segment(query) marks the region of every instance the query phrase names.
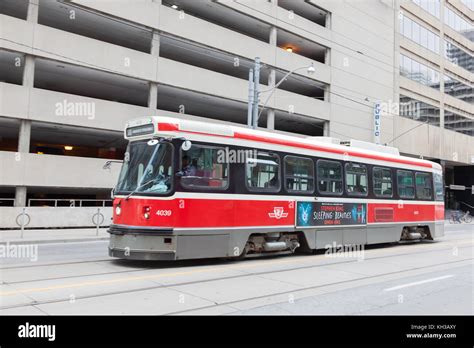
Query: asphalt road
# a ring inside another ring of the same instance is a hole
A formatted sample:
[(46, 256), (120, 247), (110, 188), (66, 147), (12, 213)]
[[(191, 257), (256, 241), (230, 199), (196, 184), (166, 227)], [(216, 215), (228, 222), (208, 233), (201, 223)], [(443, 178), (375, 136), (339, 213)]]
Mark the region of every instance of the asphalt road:
[(234, 315), (273, 314), (474, 314), (473, 275), (474, 225), (448, 225), (445, 237), (433, 242), (387, 245), (366, 248), (362, 254), (340, 257), (329, 257), (325, 254), (284, 256), (235, 261), (215, 260), (171, 262), (143, 262), (111, 259), (107, 255), (107, 241), (39, 244), (37, 258), (23, 259), (12, 257), (0, 259), (0, 314), (205, 314), (230, 314)]

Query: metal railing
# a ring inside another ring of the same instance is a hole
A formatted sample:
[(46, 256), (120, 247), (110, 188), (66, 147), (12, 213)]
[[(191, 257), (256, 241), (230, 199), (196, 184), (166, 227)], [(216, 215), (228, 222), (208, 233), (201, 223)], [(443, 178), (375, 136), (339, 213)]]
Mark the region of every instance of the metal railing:
[[(15, 199), (13, 198), (0, 198), (0, 207), (3, 206), (14, 206), (15, 202)], [(6, 203), (8, 204), (5, 204)]]
[(471, 205), (465, 202), (462, 201), (459, 203), (463, 204), (468, 207), (472, 209), (474, 209), (474, 206)]
[[(49, 206), (58, 207), (58, 203), (60, 204), (59, 206), (68, 207), (66, 206), (73, 207), (90, 207), (97, 206), (97, 203), (100, 203), (100, 206), (104, 207), (108, 206), (112, 206), (112, 199), (102, 199), (104, 200), (96, 199), (28, 199), (28, 207), (35, 206)], [(44, 203), (39, 205), (31, 205), (35, 203), (35, 202), (39, 203)], [(52, 205), (43, 204), (46, 203), (52, 202)], [(86, 204), (88, 203), (96, 203), (94, 204)], [(60, 203), (65, 202), (62, 204)]]

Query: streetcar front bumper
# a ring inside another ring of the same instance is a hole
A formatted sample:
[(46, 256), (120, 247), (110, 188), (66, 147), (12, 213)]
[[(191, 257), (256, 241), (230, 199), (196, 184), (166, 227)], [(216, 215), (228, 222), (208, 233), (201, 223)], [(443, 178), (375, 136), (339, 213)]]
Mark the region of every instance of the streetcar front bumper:
[(176, 236), (173, 235), (173, 230), (169, 228), (146, 228), (135, 226), (111, 225), (108, 231), (110, 235), (109, 249), (109, 256), (125, 259), (140, 260), (176, 260)]

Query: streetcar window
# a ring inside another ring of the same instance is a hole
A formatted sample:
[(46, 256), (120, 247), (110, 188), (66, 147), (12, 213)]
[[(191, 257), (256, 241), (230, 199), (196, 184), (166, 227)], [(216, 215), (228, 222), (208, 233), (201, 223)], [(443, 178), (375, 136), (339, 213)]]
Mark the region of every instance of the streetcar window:
[(384, 197), (392, 197), (393, 192), (392, 185), (392, 177), (391, 170), (387, 168), (373, 167), (373, 188), (375, 196)]
[(431, 200), (432, 198), (432, 181), (431, 174), (427, 173), (421, 173), (417, 172), (415, 175), (416, 180), (416, 195), (418, 199), (425, 200)]
[(434, 175), (434, 179), (435, 197), (436, 201), (444, 201), (444, 188), (442, 176), (441, 174), (435, 173)]
[(246, 157), (246, 184), (248, 189), (252, 191), (267, 191), (276, 192), (280, 190), (279, 165), (280, 161), (278, 155), (262, 152), (258, 152), (256, 157)]
[(351, 163), (347, 163), (345, 166), (346, 186), (346, 190), (348, 195), (357, 196), (367, 196), (368, 192), (367, 167), (364, 165)]
[(397, 173), (398, 195), (399, 193), (400, 198), (414, 198), (415, 196), (415, 186), (414, 182), (413, 173), (409, 171), (398, 170)]
[(285, 186), (287, 191), (292, 192), (297, 192), (312, 193), (314, 189), (314, 171), (313, 162), (311, 159), (299, 157), (289, 156), (284, 157)]
[(223, 190), (227, 188), (229, 183), (228, 177), (229, 175), (229, 164), (219, 160), (225, 152), (224, 148), (196, 145), (193, 144), (191, 148), (187, 151), (181, 151), (181, 164), (180, 168), (181, 176), (181, 185), (186, 188), (194, 189), (199, 188)]
[(173, 146), (169, 143), (158, 143), (151, 146), (142, 141), (134, 141), (129, 144), (125, 157), (116, 190), (118, 192), (133, 192), (155, 194), (164, 194), (170, 192), (173, 181), (172, 172)]
[(342, 166), (339, 162), (323, 160), (317, 160), (317, 169), (318, 191), (321, 193), (341, 195), (343, 191), (343, 181)]

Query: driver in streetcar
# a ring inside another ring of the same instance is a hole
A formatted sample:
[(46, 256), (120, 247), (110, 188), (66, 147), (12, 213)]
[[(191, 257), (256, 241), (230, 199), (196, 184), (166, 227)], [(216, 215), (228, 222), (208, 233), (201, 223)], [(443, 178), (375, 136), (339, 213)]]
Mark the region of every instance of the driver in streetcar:
[(197, 168), (195, 164), (195, 160), (190, 163), (190, 160), (188, 156), (186, 154), (182, 159), (182, 170), (183, 176), (196, 176), (196, 174)]

